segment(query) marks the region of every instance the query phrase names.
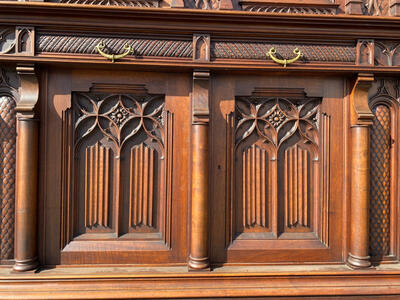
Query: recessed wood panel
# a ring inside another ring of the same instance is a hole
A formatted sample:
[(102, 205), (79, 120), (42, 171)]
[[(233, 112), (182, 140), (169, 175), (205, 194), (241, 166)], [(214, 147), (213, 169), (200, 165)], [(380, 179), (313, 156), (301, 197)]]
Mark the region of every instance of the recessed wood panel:
[[(343, 171), (344, 161), (343, 142), (331, 143), (344, 138), (340, 130), (343, 125), (343, 110), (344, 97), (342, 92), (343, 82), (339, 79), (318, 79), (305, 77), (301, 79), (280, 75), (275, 78), (251, 76), (246, 77), (222, 75), (215, 79), (213, 143), (213, 172), (219, 176), (225, 171), (226, 182), (220, 189), (220, 183), (214, 183), (212, 193), (212, 244), (220, 246), (212, 249), (212, 257), (216, 263), (248, 264), (257, 263), (341, 262), (342, 258), (343, 236), (341, 232), (342, 209), (345, 204), (343, 187), (344, 183)], [(224, 245), (220, 244), (223, 234), (215, 229), (225, 225)], [(223, 207), (225, 211), (224, 219), (219, 215)], [(225, 153), (217, 152), (222, 145), (225, 149)], [(222, 133), (226, 134), (224, 141), (219, 138)], [(224, 124), (224, 128), (219, 128), (216, 122)], [(225, 202), (220, 204), (223, 198)]]
[[(279, 238), (283, 233), (308, 232), (320, 232), (319, 225), (325, 226), (314, 220), (319, 199), (321, 171), (320, 154), (324, 150), (319, 148), (320, 130), (320, 99), (308, 99), (254, 96), (236, 98), (235, 154), (234, 174), (229, 175), (236, 177), (236, 189), (234, 197), (235, 214), (242, 217), (243, 224), (237, 219), (236, 232), (232, 236), (237, 236), (247, 232), (269, 232), (273, 234), (268, 238)], [(240, 237), (246, 238), (246, 233)]]
[(89, 92), (79, 92), (71, 91), (71, 107), (64, 110), (62, 120), (63, 128), (62, 141), (63, 157), (62, 164), (61, 241), (61, 263), (71, 264), (78, 263), (104, 263), (129, 262), (168, 263), (170, 254), (182, 251), (181, 247), (172, 251), (172, 222), (172, 202), (173, 130), (174, 114), (166, 109), (166, 95), (149, 93), (144, 85), (102, 83), (92, 85)]

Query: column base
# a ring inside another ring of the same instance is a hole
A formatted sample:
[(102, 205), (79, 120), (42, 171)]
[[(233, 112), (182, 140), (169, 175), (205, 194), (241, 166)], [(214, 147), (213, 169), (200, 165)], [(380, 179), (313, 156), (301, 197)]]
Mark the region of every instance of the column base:
[(367, 268), (371, 267), (371, 265), (370, 256), (357, 256), (350, 253), (348, 254), (347, 263), (349, 267), (357, 269), (363, 268)]
[(39, 264), (37, 257), (36, 257), (32, 259), (22, 260), (16, 260), (14, 266), (13, 265), (13, 270), (20, 272), (28, 271), (33, 270), (38, 268)]
[(210, 270), (209, 262), (209, 258), (208, 257), (200, 258), (194, 258), (190, 256), (189, 255), (189, 260), (188, 265), (189, 271), (200, 271), (204, 270), (205, 271)]

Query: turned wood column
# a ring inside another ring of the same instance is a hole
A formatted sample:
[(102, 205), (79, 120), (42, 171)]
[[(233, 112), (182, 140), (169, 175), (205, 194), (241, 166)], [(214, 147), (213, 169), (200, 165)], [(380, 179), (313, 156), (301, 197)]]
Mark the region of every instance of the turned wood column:
[(192, 111), (192, 125), (191, 148), (191, 223), (189, 269), (194, 270), (200, 270), (209, 268), (208, 245), (208, 226), (209, 202), (208, 204), (209, 192), (208, 188), (209, 182), (208, 139), (209, 125), (209, 79), (210, 75), (209, 71), (194, 71), (193, 76)]
[(20, 98), (16, 105), (17, 117), (17, 134), (16, 189), (15, 234), (15, 261), (14, 270), (19, 271), (26, 271), (34, 269), (38, 267), (37, 250), (37, 183), (38, 161), (38, 120), (35, 119), (34, 108), (38, 100), (39, 93), (38, 86), (38, 81), (34, 71), (34, 67), (31, 65), (27, 66), (18, 66), (17, 69), (20, 79)]
[(373, 121), (373, 115), (368, 104), (368, 91), (374, 79), (372, 75), (368, 74), (359, 74), (357, 79), (354, 85), (350, 96), (351, 130), (351, 206), (350, 210), (351, 214), (350, 250), (348, 255), (347, 262), (352, 268), (365, 268), (371, 266), (370, 258), (368, 254), (369, 248), (369, 178), (370, 174), (369, 141), (369, 128)]

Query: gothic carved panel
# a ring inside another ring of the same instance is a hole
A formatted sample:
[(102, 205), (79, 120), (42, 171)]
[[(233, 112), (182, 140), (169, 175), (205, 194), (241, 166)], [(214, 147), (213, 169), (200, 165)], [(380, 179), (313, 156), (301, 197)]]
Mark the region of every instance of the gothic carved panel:
[(375, 41), (375, 65), (378, 66), (399, 66), (400, 64), (400, 56), (399, 49), (400, 43), (396, 41)]
[[(164, 95), (149, 95), (145, 88), (133, 87), (124, 90), (134, 92), (123, 94), (104, 92), (109, 86), (105, 85), (86, 93), (73, 93), (73, 107), (64, 113), (64, 149), (63, 186), (64, 196), (63, 203), (62, 248), (72, 239), (89, 237), (88, 234), (108, 234), (106, 238), (143, 239), (161, 237), (168, 245), (170, 236), (170, 184), (172, 129), (172, 115), (164, 109)], [(145, 235), (152, 232), (157, 235)], [(72, 183), (72, 190), (67, 186)]]
[(399, 81), (395, 79), (379, 79), (374, 82), (372, 89), (372, 94), (369, 100), (371, 109), (374, 115), (373, 124), (371, 128), (370, 145), (370, 162), (371, 166), (370, 185), (370, 226), (369, 230), (370, 238), (370, 254), (374, 260), (387, 260), (396, 255), (396, 247), (397, 217), (397, 205), (398, 207), (396, 192), (394, 188), (397, 175), (396, 157), (398, 149), (396, 142), (397, 138), (398, 100), (400, 96)]
[[(329, 164), (329, 117), (320, 111), (321, 102), (320, 98), (260, 96), (258, 92), (249, 97), (236, 97), (235, 121), (232, 114), (227, 116), (227, 146), (228, 170), (227, 193), (229, 206), (227, 210), (232, 212), (232, 216), (228, 216), (228, 245), (235, 237), (248, 238), (279, 238), (283, 236), (295, 238), (297, 234), (317, 234), (322, 242), (327, 243), (328, 210), (329, 184), (324, 184), (329, 176), (329, 171), (321, 162)], [(281, 95), (291, 95), (286, 91), (281, 91)], [(279, 89), (273, 90), (279, 94)]]
[(16, 114), (15, 110), (17, 89), (16, 91), (12, 77), (13, 73), (0, 68), (0, 147), (0, 177), (1, 211), (0, 238), (0, 262), (14, 258), (14, 233), (15, 211), (15, 180), (16, 146)]
[(374, 40), (358, 40), (357, 45), (357, 54), (356, 63), (359, 65), (368, 65), (373, 66), (374, 64)]
[(16, 27), (0, 27), (0, 55), (9, 54), (33, 56), (35, 51), (35, 32), (33, 27), (24, 27), (18, 26)]

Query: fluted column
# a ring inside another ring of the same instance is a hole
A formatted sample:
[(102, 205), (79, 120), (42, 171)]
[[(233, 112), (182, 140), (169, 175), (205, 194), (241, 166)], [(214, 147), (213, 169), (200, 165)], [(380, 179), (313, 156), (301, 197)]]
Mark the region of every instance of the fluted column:
[(37, 248), (37, 183), (38, 161), (38, 121), (35, 117), (34, 108), (38, 100), (39, 93), (37, 77), (36, 77), (33, 65), (27, 66), (18, 66), (17, 71), (19, 75), (21, 83), (20, 90), (20, 98), (16, 105), (17, 117), (17, 142), (16, 181), (15, 246), (15, 261), (14, 270), (19, 271), (26, 271), (34, 269), (38, 267)]
[(208, 188), (209, 182), (208, 139), (209, 125), (209, 71), (194, 71), (193, 76), (192, 111), (191, 161), (191, 218), (190, 243), (189, 270), (202, 270), (209, 268), (208, 243), (209, 202), (209, 192)]
[(368, 74), (359, 74), (350, 96), (351, 118), (351, 206), (351, 220), (350, 247), (347, 262), (352, 268), (365, 268), (371, 266), (370, 258), (368, 253), (369, 249), (369, 179), (370, 173), (369, 144), (370, 126), (373, 120), (373, 115), (368, 105), (368, 91), (374, 79), (372, 75)]

